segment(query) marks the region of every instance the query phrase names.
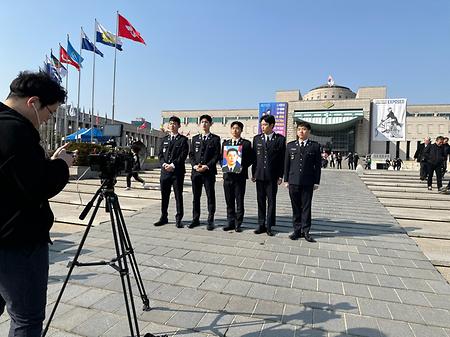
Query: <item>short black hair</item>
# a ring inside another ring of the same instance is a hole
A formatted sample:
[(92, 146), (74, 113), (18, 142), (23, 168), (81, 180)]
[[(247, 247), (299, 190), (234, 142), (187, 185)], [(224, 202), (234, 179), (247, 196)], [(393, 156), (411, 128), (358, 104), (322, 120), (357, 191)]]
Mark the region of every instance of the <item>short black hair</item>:
[(23, 98), (36, 96), (39, 97), (42, 106), (48, 106), (57, 103), (64, 103), (66, 98), (66, 92), (63, 87), (46, 73), (41, 71), (35, 72), (23, 71), (10, 83), (10, 92), (7, 98), (11, 98), (16, 97)]
[(260, 118), (260, 124), (263, 120), (264, 121), (270, 125), (274, 125), (275, 123), (275, 117), (272, 115), (265, 115)]
[(229, 148), (227, 151), (227, 156), (228, 154), (228, 153), (232, 152), (236, 152), (236, 154), (238, 154), (238, 150), (235, 148)]
[(311, 126), (308, 122), (304, 121), (301, 121), (297, 123), (297, 128), (300, 127), (304, 127), (309, 130), (311, 130)]
[(244, 126), (242, 122), (238, 121), (233, 121), (231, 124), (230, 128), (231, 128), (235, 125), (237, 125), (242, 131)]
[(441, 139), (444, 140), (444, 137), (442, 136), (437, 136), (436, 139), (436, 141), (441, 140)]
[(205, 119), (211, 124), (212, 124), (212, 117), (209, 115), (205, 114), (201, 116), (200, 117), (199, 121), (201, 122), (204, 118)]
[(181, 121), (180, 118), (179, 118), (176, 116), (172, 116), (169, 118), (169, 122), (174, 122), (178, 124), (179, 125), (181, 125)]

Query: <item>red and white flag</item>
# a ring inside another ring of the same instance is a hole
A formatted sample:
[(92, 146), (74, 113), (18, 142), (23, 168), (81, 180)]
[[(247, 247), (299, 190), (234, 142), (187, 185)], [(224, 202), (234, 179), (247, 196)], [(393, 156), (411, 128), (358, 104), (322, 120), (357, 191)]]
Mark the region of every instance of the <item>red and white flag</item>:
[(72, 59), (67, 52), (61, 45), (60, 47), (60, 62), (63, 63), (69, 64), (73, 66), (78, 70), (80, 70), (80, 68), (79, 64)]
[(144, 40), (141, 36), (139, 32), (131, 25), (129, 21), (119, 14), (118, 15), (118, 36), (119, 36), (138, 42), (145, 44), (146, 44)]

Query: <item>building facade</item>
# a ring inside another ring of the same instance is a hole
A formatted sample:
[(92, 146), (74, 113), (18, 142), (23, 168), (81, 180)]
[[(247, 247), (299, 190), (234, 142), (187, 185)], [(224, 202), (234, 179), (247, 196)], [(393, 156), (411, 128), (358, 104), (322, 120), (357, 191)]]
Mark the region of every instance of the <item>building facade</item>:
[[(372, 131), (373, 100), (387, 98), (387, 90), (386, 86), (360, 87), (356, 93), (347, 87), (336, 85), (322, 85), (311, 90), (303, 96), (299, 90), (281, 90), (276, 92), (275, 102), (288, 102), (286, 133), (288, 142), (296, 138), (295, 125), (301, 121), (308, 121), (312, 126), (311, 138), (317, 141), (330, 151), (338, 151), (343, 153), (356, 152), (361, 155), (372, 153), (381, 154), (387, 154), (392, 158), (399, 157), (405, 160), (412, 159), (419, 143), (428, 135), (433, 139), (439, 135), (448, 136), (450, 128), (450, 104), (407, 105), (405, 141), (394, 142), (390, 141), (372, 141)], [(199, 127), (199, 117), (204, 114), (210, 114), (213, 119), (213, 125), (211, 131), (223, 138), (230, 138), (229, 129), (232, 121), (238, 120), (244, 123), (243, 137), (249, 139), (258, 133), (259, 109), (231, 109), (215, 110), (168, 110), (162, 111), (163, 128), (167, 128), (168, 119), (174, 115), (180, 117), (182, 124), (181, 132), (189, 137), (198, 133)]]

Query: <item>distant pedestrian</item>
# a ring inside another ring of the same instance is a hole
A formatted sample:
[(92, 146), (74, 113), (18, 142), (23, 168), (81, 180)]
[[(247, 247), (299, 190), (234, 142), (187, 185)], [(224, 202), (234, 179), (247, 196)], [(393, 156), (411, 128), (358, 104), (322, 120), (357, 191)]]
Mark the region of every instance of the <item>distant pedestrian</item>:
[(354, 155), (353, 160), (354, 164), (354, 168), (355, 170), (358, 164), (359, 158), (359, 157), (358, 153), (355, 152)]
[(126, 178), (126, 183), (127, 185), (126, 190), (131, 190), (131, 177), (132, 177), (137, 181), (141, 183), (144, 189), (148, 189), (148, 186), (146, 186), (145, 181), (139, 176), (139, 172), (141, 169), (139, 157), (139, 149), (133, 146), (131, 150), (132, 154), (132, 165), (131, 169), (128, 171)]
[(365, 169), (370, 170), (371, 168), (371, 155), (369, 154), (367, 154), (365, 158)]
[(345, 159), (348, 161), (348, 169), (353, 170), (354, 168), (354, 160), (353, 153), (351, 152), (349, 152)]
[(329, 162), (330, 168), (335, 168), (335, 166), (336, 156), (334, 152), (331, 152), (330, 156), (329, 154)]
[(432, 190), (432, 182), (434, 171), (436, 174), (437, 187), (439, 191), (442, 189), (442, 170), (444, 158), (443, 136), (438, 136), (434, 144), (429, 147), (428, 155), (429, 153), (428, 160), (428, 179), (427, 183), (428, 187), (428, 190)]
[(395, 157), (394, 164), (394, 170), (400, 170), (402, 166), (403, 162), (398, 156), (396, 159)]
[(336, 158), (337, 169), (342, 169), (342, 155), (339, 151), (338, 153), (337, 151)]
[(420, 180), (424, 181), (427, 178), (428, 174), (428, 160), (429, 148), (427, 147), (431, 146), (431, 138), (429, 137), (425, 137), (423, 143), (419, 144), (419, 145), (414, 155), (414, 160), (415, 158), (419, 164), (420, 162)]

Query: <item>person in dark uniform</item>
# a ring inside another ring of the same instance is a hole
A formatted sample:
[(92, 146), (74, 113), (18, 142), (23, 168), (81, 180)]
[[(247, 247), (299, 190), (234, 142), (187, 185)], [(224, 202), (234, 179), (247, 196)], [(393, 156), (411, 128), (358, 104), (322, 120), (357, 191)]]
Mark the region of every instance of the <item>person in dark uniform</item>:
[(349, 152), (345, 159), (349, 160), (348, 161), (348, 168), (349, 170), (353, 170), (354, 168), (354, 157), (352, 152)]
[(255, 157), (255, 161), (252, 167), (252, 181), (256, 183), (258, 211), (258, 227), (255, 231), (255, 234), (260, 234), (266, 232), (268, 236), (273, 236), (272, 229), (276, 222), (276, 196), (278, 189), (278, 185), (282, 183), (283, 172), (284, 168), (283, 162), (286, 148), (285, 137), (274, 132), (275, 120), (274, 116), (270, 115), (261, 116), (260, 122), (262, 133), (257, 135), (253, 139), (253, 149)]
[(431, 138), (429, 137), (425, 137), (424, 142), (424, 143), (419, 144), (419, 145), (414, 155), (414, 157), (420, 164), (420, 180), (424, 181), (427, 178), (428, 174), (428, 162), (429, 148), (431, 140)]
[[(253, 164), (254, 156), (251, 146), (251, 142), (240, 137), (243, 130), (243, 123), (237, 121), (231, 122), (231, 134), (232, 138), (223, 142), (223, 148), (226, 146), (242, 146), (242, 161), (240, 165), (241, 169), (239, 173), (235, 173), (237, 169), (229, 170), (230, 161), (227, 157), (227, 165), (223, 169), (224, 176), (223, 185), (227, 209), (227, 225), (223, 229), (224, 231), (235, 230), (237, 233), (242, 231), (241, 227), (244, 215), (244, 199), (246, 187), (246, 181), (248, 178), (248, 168)], [(234, 148), (230, 148), (227, 153), (234, 156)], [(236, 162), (234, 168), (240, 163)]]
[(176, 214), (176, 228), (182, 228), (183, 226), (181, 221), (184, 215), (183, 196), (183, 186), (185, 174), (185, 163), (189, 149), (188, 141), (187, 137), (178, 133), (181, 123), (177, 116), (170, 117), (168, 126), (170, 133), (162, 139), (159, 148), (159, 159), (161, 166), (160, 186), (162, 199), (161, 206), (161, 219), (153, 225), (157, 226), (161, 226), (168, 223), (168, 207), (172, 185), (175, 197), (177, 213)]
[(311, 128), (310, 124), (306, 122), (300, 122), (297, 126), (297, 140), (289, 142), (286, 149), (284, 175), (285, 186), (289, 188), (289, 192), (293, 213), (293, 222), (294, 232), (288, 236), (293, 240), (303, 237), (309, 242), (316, 242), (310, 234), (311, 222), (311, 208), (313, 193), (319, 187), (321, 174), (321, 162), (320, 145), (316, 142), (312, 141), (308, 139)]
[(200, 200), (202, 192), (203, 185), (207, 196), (208, 210), (208, 219), (207, 230), (214, 230), (214, 216), (216, 208), (215, 189), (215, 176), (217, 173), (217, 169), (216, 165), (220, 158), (221, 150), (220, 137), (209, 132), (212, 124), (212, 118), (208, 115), (202, 115), (200, 118), (201, 134), (193, 136), (189, 154), (192, 167), (192, 172), (193, 210), (193, 219), (191, 223), (188, 227), (193, 228), (199, 225), (200, 211)]
[(427, 179), (428, 190), (432, 190), (432, 185), (433, 175), (436, 171), (436, 175), (437, 185), (438, 191), (441, 191), (442, 187), (442, 171), (445, 154), (444, 152), (443, 139), (445, 137), (439, 136), (436, 139), (435, 143), (428, 147), (429, 149), (423, 151), (428, 154), (428, 181)]

